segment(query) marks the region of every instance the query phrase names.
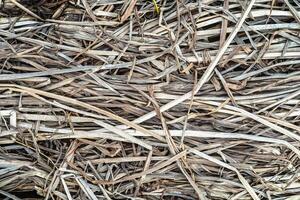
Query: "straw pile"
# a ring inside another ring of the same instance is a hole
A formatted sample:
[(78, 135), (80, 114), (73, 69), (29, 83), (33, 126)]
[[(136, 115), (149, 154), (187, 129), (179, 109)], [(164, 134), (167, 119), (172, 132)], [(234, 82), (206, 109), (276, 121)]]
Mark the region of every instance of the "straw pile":
[(299, 121), (300, 83), (300, 3), (296, 0), (254, 0), (248, 1), (230, 0), (204, 0), (200, 1), (186, 0), (117, 0), (1, 0), (0, 38), (0, 55), (1, 63), (0, 86), (1, 131), (0, 136), (0, 194), (7, 199), (166, 199), (277, 199), (299, 199), (300, 187), (300, 134)]

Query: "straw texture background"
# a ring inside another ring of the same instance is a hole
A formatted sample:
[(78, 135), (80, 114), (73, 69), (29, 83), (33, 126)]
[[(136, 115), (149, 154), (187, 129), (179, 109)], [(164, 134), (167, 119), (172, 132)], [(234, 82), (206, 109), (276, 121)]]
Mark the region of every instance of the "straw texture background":
[(296, 0), (155, 0), (4, 0), (0, 4), (0, 156), (0, 193), (3, 199), (56, 199), (61, 200), (131, 199), (224, 199), (237, 200), (242, 199), (293, 200), (300, 199), (300, 126), (300, 36), (300, 3)]

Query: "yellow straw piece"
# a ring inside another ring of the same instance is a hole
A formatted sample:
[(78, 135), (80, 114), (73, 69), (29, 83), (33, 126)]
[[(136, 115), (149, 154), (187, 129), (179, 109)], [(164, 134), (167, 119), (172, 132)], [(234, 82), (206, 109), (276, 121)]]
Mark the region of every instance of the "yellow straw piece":
[(160, 9), (156, 1), (157, 0), (152, 0), (155, 8), (155, 11), (159, 14), (160, 13)]

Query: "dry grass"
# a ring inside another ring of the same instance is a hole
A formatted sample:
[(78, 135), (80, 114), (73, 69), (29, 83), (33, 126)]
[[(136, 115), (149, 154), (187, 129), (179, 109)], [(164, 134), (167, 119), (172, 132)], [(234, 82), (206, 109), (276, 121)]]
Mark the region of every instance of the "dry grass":
[(207, 0), (198, 1), (186, 0), (133, 0), (129, 1), (103, 0), (34, 0), (2, 0), (0, 14), (0, 55), (1, 63), (0, 86), (0, 194), (5, 199), (76, 199), (224, 199), (237, 200), (242, 199), (293, 200), (300, 199), (300, 109), (299, 105), (300, 99), (300, 3), (295, 0), (274, 1), (270, 0), (229, 1)]

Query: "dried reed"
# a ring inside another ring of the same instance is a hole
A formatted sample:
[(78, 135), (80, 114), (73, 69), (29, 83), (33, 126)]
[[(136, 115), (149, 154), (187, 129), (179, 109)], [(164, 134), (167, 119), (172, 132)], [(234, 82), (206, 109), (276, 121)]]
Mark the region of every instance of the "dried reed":
[(7, 199), (135, 199), (244, 199), (293, 200), (300, 199), (300, 106), (300, 3), (296, 0), (226, 0), (222, 1), (214, 0), (152, 0), (61, 0), (1, 0), (0, 5), (0, 55), (1, 63), (0, 86), (0, 195)]

